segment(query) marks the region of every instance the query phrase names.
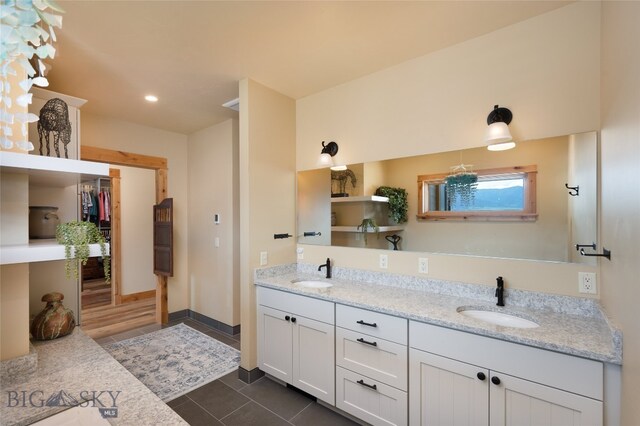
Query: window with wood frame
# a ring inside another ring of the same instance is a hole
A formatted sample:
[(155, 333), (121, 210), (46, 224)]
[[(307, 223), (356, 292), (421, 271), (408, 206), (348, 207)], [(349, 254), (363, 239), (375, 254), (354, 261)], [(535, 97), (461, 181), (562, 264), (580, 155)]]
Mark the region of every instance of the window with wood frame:
[(537, 220), (536, 201), (536, 188), (537, 166), (531, 165), (480, 170), (474, 171), (477, 175), (477, 183), (471, 197), (463, 201), (458, 197), (451, 197), (451, 191), (447, 191), (445, 178), (450, 174), (444, 173), (418, 176), (418, 219), (431, 220), (505, 221), (533, 221)]

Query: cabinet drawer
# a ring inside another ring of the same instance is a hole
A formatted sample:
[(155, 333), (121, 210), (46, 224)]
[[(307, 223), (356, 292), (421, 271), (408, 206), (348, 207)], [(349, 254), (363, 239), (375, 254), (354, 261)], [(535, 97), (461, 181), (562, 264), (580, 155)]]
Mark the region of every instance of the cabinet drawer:
[(267, 306), (288, 313), (302, 316), (330, 324), (335, 324), (334, 303), (272, 289), (261, 287), (257, 287), (257, 301), (259, 305)]
[(487, 337), (428, 324), (410, 321), (410, 347), (486, 368), (572, 392), (599, 400), (603, 400), (603, 363), (595, 361)]
[(337, 365), (367, 376), (402, 390), (407, 391), (407, 346), (387, 341), (383, 339), (371, 337), (364, 334), (336, 327), (336, 361)]
[(357, 374), (340, 367), (336, 367), (336, 407), (372, 425), (407, 425), (407, 393), (362, 375)]
[(340, 327), (369, 335), (375, 337), (406, 345), (407, 343), (407, 325), (408, 321), (405, 319), (371, 311), (343, 305), (336, 304), (336, 325)]

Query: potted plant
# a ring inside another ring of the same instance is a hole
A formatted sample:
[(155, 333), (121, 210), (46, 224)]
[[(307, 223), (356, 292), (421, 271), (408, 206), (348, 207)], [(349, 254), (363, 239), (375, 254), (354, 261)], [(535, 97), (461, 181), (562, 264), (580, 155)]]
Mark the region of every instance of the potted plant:
[(408, 221), (407, 213), (408, 209), (407, 193), (405, 189), (401, 188), (397, 188), (382, 186), (376, 190), (375, 195), (387, 197), (389, 199), (388, 203), (389, 209), (389, 216), (397, 225)]
[(364, 218), (361, 223), (361, 224), (357, 226), (357, 230), (363, 229), (360, 231), (363, 233), (365, 244), (366, 246), (367, 240), (367, 233), (369, 229), (375, 231), (377, 235), (378, 235), (379, 228), (375, 221), (375, 219), (371, 218)]
[[(78, 276), (78, 265), (75, 259), (81, 260), (82, 265), (86, 265), (90, 252), (89, 244), (100, 244), (106, 283), (110, 282), (110, 258), (107, 252), (105, 239), (98, 229), (95, 224), (90, 222), (74, 221), (58, 225), (56, 231), (56, 239), (58, 243), (65, 246), (65, 256), (66, 260), (65, 267), (65, 271), (68, 279), (71, 275), (72, 270), (76, 279)], [(72, 248), (74, 249), (72, 257)]]

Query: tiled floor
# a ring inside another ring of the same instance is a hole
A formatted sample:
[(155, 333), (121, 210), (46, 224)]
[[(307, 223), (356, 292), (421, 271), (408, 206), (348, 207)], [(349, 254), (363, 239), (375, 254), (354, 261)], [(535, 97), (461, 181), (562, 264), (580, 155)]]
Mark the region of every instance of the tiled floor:
[[(352, 421), (328, 409), (306, 396), (264, 377), (250, 385), (238, 380), (236, 371), (190, 392), (167, 404), (191, 425), (234, 425), (251, 426), (292, 425), (326, 426), (356, 425)], [(168, 327), (182, 322), (239, 350), (240, 346), (240, 335), (230, 336), (213, 329), (202, 323), (188, 318), (168, 323)], [(127, 339), (160, 329), (162, 327), (154, 324), (112, 336), (95, 340), (100, 344)]]

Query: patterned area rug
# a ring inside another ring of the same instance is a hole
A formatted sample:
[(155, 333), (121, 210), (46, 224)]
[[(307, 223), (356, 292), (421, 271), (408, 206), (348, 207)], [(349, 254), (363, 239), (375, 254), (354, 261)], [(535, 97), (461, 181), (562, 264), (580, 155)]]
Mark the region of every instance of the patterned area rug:
[(240, 352), (235, 349), (184, 324), (174, 326), (136, 337), (103, 346), (110, 354), (163, 401), (168, 402), (194, 389), (219, 378), (237, 369), (240, 363)]

